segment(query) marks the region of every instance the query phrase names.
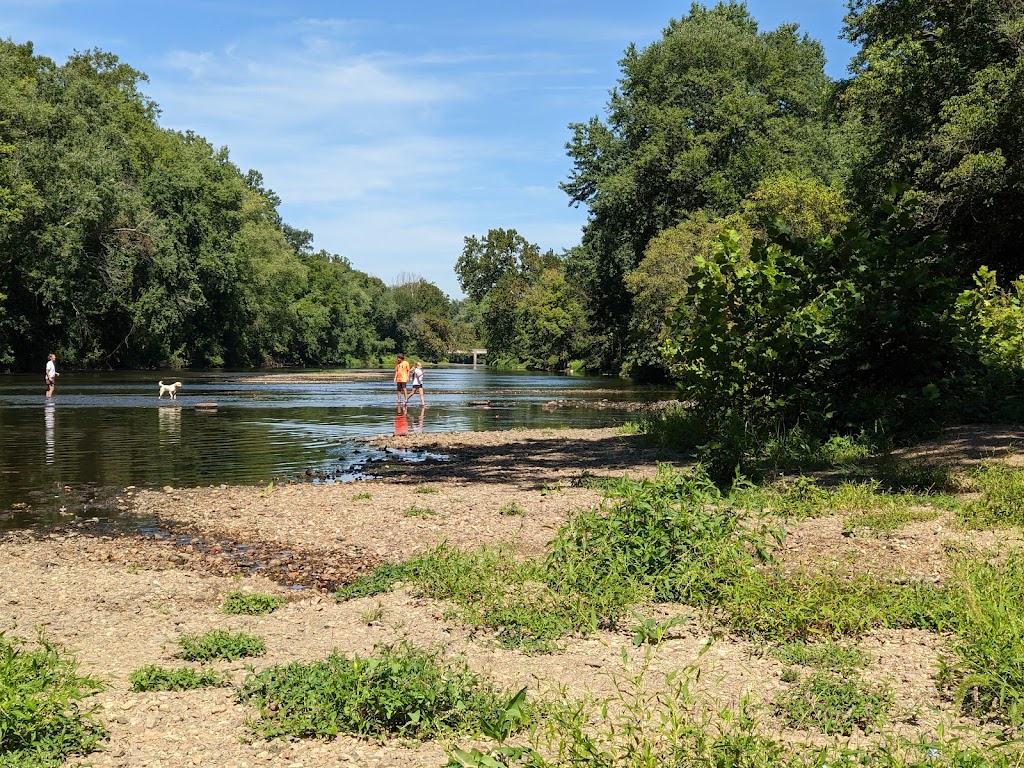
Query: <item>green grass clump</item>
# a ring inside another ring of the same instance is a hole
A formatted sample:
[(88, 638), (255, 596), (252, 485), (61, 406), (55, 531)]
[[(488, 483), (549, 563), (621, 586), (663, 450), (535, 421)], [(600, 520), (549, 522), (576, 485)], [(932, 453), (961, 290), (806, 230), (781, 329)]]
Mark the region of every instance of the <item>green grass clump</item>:
[(21, 639), (8, 637), (0, 631), (0, 766), (7, 768), (57, 768), (71, 755), (86, 755), (98, 749), (99, 743), (106, 735), (103, 727), (93, 716), (93, 709), (81, 707), (80, 701), (104, 688), (97, 679), (78, 675), (78, 661), (40, 637), (37, 646), (30, 646)]
[(634, 585), (624, 592), (634, 598), (642, 594), (655, 601), (674, 601), (702, 607), (718, 603), (731, 584), (743, 578), (756, 564), (768, 561), (772, 550), (781, 543), (782, 532), (756, 524), (739, 511), (722, 508), (722, 496), (708, 477), (699, 470), (685, 474), (661, 466), (655, 479), (624, 482), (626, 492), (598, 509), (580, 511), (558, 532), (546, 561), (547, 581), (558, 593), (583, 595), (604, 605), (605, 618), (613, 623), (627, 605), (603, 599), (623, 592), (622, 584)]
[(866, 666), (869, 660), (866, 654), (855, 646), (830, 641), (814, 643), (800, 640), (789, 642), (772, 649), (772, 655), (783, 663), (836, 671), (852, 670)]
[(779, 695), (775, 702), (775, 712), (792, 728), (812, 727), (828, 735), (851, 735), (857, 727), (866, 733), (878, 729), (885, 721), (893, 705), (893, 694), (886, 686), (873, 685), (856, 675), (825, 670), (816, 670)]
[(156, 665), (148, 665), (131, 673), (129, 679), (132, 691), (138, 692), (159, 691), (181, 691), (222, 686), (226, 683), (224, 678), (211, 670), (196, 670), (189, 668), (170, 669)]
[(232, 615), (265, 615), (271, 613), (285, 603), (284, 598), (277, 596), (259, 593), (247, 593), (236, 590), (227, 594), (221, 608), (223, 612)]
[(723, 619), (732, 630), (744, 635), (778, 642), (857, 636), (875, 628), (916, 628), (946, 632), (956, 624), (963, 605), (956, 590), (921, 584), (891, 584), (866, 576), (846, 576), (839, 574), (783, 574), (772, 571), (758, 571), (737, 582), (720, 607)]
[(418, 506), (418, 505), (413, 504), (406, 510), (402, 512), (405, 517), (427, 517), (434, 516), (438, 513), (431, 508)]
[(965, 606), (960, 622), (955, 629), (957, 636), (952, 648), (959, 660), (942, 663), (939, 677), (940, 685), (951, 693), (964, 712), (995, 717), (1017, 727), (1024, 725), (1024, 554), (1016, 551), (1002, 563), (982, 561), (965, 561), (958, 564), (956, 586), (963, 593)]
[(242, 632), (235, 633), (225, 630), (215, 630), (202, 635), (182, 635), (178, 640), (180, 648), (179, 657), (187, 661), (205, 662), (217, 659), (236, 660), (240, 658), (259, 656), (266, 652), (266, 645), (261, 638)]
[(248, 678), (240, 688), (239, 700), (259, 707), (259, 718), (250, 724), (255, 733), (265, 738), (288, 737), (332, 738), (343, 732), (374, 738), (404, 737), (425, 740), (452, 734), (478, 735), (504, 712), (507, 695), (468, 668), (465, 662), (444, 659), (439, 651), (424, 651), (405, 642), (375, 647), (372, 656), (347, 658), (334, 651), (326, 660), (309, 664), (296, 663), (270, 668)]
[(412, 571), (407, 563), (385, 563), (378, 566), (369, 574), (350, 584), (340, 586), (335, 593), (336, 599), (341, 602), (361, 597), (372, 596), (391, 591), (395, 584), (411, 577)]
[(969, 526), (978, 528), (1009, 525), (1024, 526), (1024, 470), (1017, 469), (998, 463), (986, 463), (970, 474), (969, 478), (972, 485), (982, 493), (981, 498), (966, 504), (960, 512), (961, 519)]
[(501, 516), (522, 516), (526, 514), (525, 508), (514, 502), (511, 502), (500, 506), (498, 511)]
[(923, 507), (907, 507), (885, 510), (872, 510), (849, 516), (843, 522), (843, 529), (844, 535), (851, 535), (859, 529), (865, 529), (877, 533), (889, 533), (902, 528), (912, 523), (935, 519), (942, 513), (934, 509)]

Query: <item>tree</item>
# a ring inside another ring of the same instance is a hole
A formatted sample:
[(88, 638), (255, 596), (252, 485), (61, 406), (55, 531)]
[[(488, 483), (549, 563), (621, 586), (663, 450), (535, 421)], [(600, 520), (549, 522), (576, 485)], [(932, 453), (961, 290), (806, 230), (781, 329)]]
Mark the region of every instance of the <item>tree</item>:
[(587, 324), (579, 289), (567, 280), (563, 271), (555, 266), (543, 270), (526, 290), (519, 303), (516, 318), (517, 341), (516, 356), (529, 367), (544, 370), (566, 370), (572, 360), (577, 359), (585, 348), (587, 336)]
[(630, 45), (620, 63), (623, 75), (611, 95), (606, 122), (594, 117), (586, 123), (572, 124), (573, 137), (567, 147), (575, 166), (563, 187), (574, 204), (585, 204), (591, 212), (577, 259), (590, 299), (590, 315), (595, 326), (608, 328), (601, 349), (604, 367), (614, 368), (629, 353), (625, 334), (633, 308), (623, 277), (638, 265), (651, 239), (699, 209), (717, 217), (734, 211), (765, 175), (798, 168), (825, 180), (831, 175), (830, 145), (820, 116), (829, 90), (822, 47), (789, 24), (762, 34), (743, 3), (723, 2), (710, 9), (692, 4), (689, 15), (670, 22), (661, 39), (641, 51)]
[(922, 204), (916, 213), (918, 225), (928, 232), (944, 234), (963, 280), (982, 264), (997, 269), (1008, 280), (1024, 271), (1024, 251), (1019, 247), (1024, 218), (1019, 196), (1024, 182), (1024, 62), (1020, 31), (1024, 26), (1024, 6), (1012, 0), (852, 0), (845, 35), (860, 46), (851, 78), (842, 88), (838, 101), (859, 131), (858, 144), (864, 148), (854, 168), (855, 198), (875, 201), (894, 183), (908, 183)]
[(479, 302), (490, 292), (494, 290), (505, 275), (524, 276), (540, 268), (542, 259), (538, 246), (530, 243), (514, 229), (490, 229), (482, 240), (472, 236), (465, 237), (463, 252), (457, 261), (455, 269), (462, 290), (473, 300)]

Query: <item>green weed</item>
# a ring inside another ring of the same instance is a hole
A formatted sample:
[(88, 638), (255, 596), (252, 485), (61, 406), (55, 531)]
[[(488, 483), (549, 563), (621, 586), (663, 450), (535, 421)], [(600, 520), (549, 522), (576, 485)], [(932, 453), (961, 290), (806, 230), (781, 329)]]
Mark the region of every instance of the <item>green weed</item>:
[(232, 615), (265, 615), (271, 613), (285, 603), (284, 598), (277, 596), (259, 593), (246, 593), (239, 590), (235, 590), (227, 594), (221, 607), (222, 612)]
[(634, 609), (633, 614), (638, 623), (632, 627), (633, 634), (632, 645), (639, 646), (644, 644), (655, 645), (661, 643), (672, 629), (689, 621), (689, 617), (683, 616), (678, 616), (663, 620), (650, 617), (645, 618)]
[(967, 525), (974, 527), (985, 527), (1007, 525), (1024, 526), (1024, 471), (996, 463), (986, 463), (968, 475), (971, 483), (982, 495), (980, 499), (967, 503), (960, 512), (961, 518)]
[(148, 665), (131, 673), (129, 679), (131, 690), (137, 692), (160, 691), (181, 691), (222, 686), (226, 683), (225, 678), (210, 670), (202, 670), (198, 671), (190, 668), (169, 669), (156, 665)]
[(422, 484), (415, 487), (415, 492), (421, 494), (435, 494), (439, 493), (439, 489), (429, 485)]
[(204, 662), (216, 659), (236, 660), (245, 657), (261, 656), (266, 650), (265, 642), (260, 638), (243, 632), (233, 633), (226, 630), (215, 630), (202, 635), (183, 635), (177, 640), (181, 649), (177, 655), (184, 660)]
[(98, 749), (99, 743), (106, 735), (104, 727), (93, 716), (94, 708), (82, 708), (81, 701), (104, 688), (97, 679), (78, 675), (78, 663), (74, 658), (41, 637), (34, 646), (0, 632), (0, 766), (7, 768), (57, 768), (71, 755), (86, 755)]
[(356, 500), (367, 500), (372, 499), (373, 496), (371, 492), (361, 492), (352, 497)]
[(418, 506), (414, 504), (402, 513), (406, 517), (429, 517), (437, 515), (436, 511), (430, 508)]
[(817, 670), (798, 682), (791, 688), (778, 696), (775, 703), (776, 712), (790, 727), (797, 728), (813, 727), (828, 735), (851, 735), (856, 727), (867, 733), (879, 728), (884, 722), (893, 705), (893, 694), (887, 687), (872, 685), (858, 676), (847, 673), (840, 674), (827, 670)]
[(912, 523), (935, 519), (941, 513), (933, 508), (913, 507), (876, 510), (868, 511), (848, 517), (843, 521), (843, 535), (851, 535), (859, 529), (865, 529), (877, 533), (888, 533), (904, 527)]
[(870, 660), (865, 653), (855, 646), (828, 641), (815, 643), (800, 640), (786, 643), (772, 649), (772, 655), (783, 663), (805, 666), (834, 671), (845, 671), (865, 667)]
[(526, 514), (526, 510), (521, 506), (515, 502), (511, 502), (500, 506), (498, 511), (501, 516), (522, 516)]
[[(506, 696), (460, 661), (444, 659), (439, 651), (423, 651), (404, 642), (376, 647), (372, 656), (347, 658), (335, 652), (325, 660), (309, 664), (296, 663), (270, 668), (248, 677), (239, 690), (239, 700), (257, 705), (260, 717), (249, 724), (255, 733), (266, 738), (287, 737), (332, 738), (343, 732), (372, 738), (403, 737), (425, 740), (452, 734), (481, 735), (485, 722), (494, 724), (505, 710)], [(530, 718), (525, 716), (512, 727), (526, 726)]]
[(337, 589), (335, 596), (338, 601), (344, 601), (356, 598), (376, 595), (391, 591), (396, 583), (408, 579), (412, 574), (409, 565), (404, 563), (385, 563), (378, 566), (368, 575), (350, 584), (341, 586)]
[(942, 662), (938, 679), (943, 688), (951, 693), (963, 711), (983, 715), (991, 715), (1018, 727), (1024, 723), (1024, 554), (1015, 551), (1003, 564), (984, 561), (963, 561), (957, 565), (956, 586), (962, 592), (965, 606), (956, 630), (957, 636), (952, 648), (959, 659), (955, 662)]

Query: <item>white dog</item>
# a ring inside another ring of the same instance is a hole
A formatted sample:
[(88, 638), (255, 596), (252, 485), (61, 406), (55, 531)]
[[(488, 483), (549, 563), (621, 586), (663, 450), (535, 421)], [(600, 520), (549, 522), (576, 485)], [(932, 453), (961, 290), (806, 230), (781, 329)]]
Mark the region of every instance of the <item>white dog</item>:
[(158, 399), (162, 397), (165, 393), (169, 395), (170, 399), (176, 399), (177, 390), (183, 386), (180, 381), (165, 385), (163, 381), (159, 381), (159, 392)]

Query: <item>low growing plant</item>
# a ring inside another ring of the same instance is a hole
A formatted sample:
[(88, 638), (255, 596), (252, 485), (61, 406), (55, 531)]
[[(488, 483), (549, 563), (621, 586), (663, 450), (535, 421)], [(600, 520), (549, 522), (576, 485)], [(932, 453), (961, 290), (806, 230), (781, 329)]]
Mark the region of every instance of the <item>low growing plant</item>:
[(499, 507), (499, 514), (503, 516), (522, 516), (526, 514), (525, 509), (515, 502), (504, 504)]
[(841, 674), (827, 670), (816, 670), (776, 697), (775, 710), (791, 728), (813, 727), (827, 735), (851, 735), (856, 727), (867, 733), (879, 728), (885, 721), (893, 705), (893, 694), (887, 687), (873, 685), (848, 671)]
[(33, 645), (0, 632), (0, 766), (7, 768), (57, 768), (71, 755), (86, 755), (98, 749), (100, 742), (106, 735), (103, 725), (94, 718), (94, 708), (82, 708), (81, 701), (103, 689), (102, 684), (94, 678), (78, 675), (78, 662), (71, 656), (43, 638)]
[(180, 647), (179, 657), (187, 661), (205, 662), (217, 659), (236, 660), (244, 657), (262, 656), (266, 650), (265, 642), (261, 638), (242, 632), (235, 633), (225, 630), (215, 630), (202, 635), (183, 635), (177, 640)]
[(189, 668), (170, 669), (156, 665), (148, 665), (131, 673), (129, 679), (131, 690), (137, 692), (160, 691), (181, 691), (222, 686), (226, 683), (225, 678), (211, 670), (197, 670)]
[[(444, 735), (481, 735), (485, 724), (499, 722), (508, 696), (470, 669), (464, 661), (445, 659), (439, 650), (425, 651), (404, 643), (377, 646), (369, 657), (354, 656), (350, 659), (336, 652), (319, 662), (272, 667), (247, 678), (239, 690), (239, 700), (258, 706), (260, 716), (249, 724), (256, 734), (265, 737), (331, 738), (343, 732), (371, 738), (405, 737), (425, 740)], [(523, 715), (510, 726), (517, 729), (526, 726), (532, 717)]]
[(239, 590), (235, 590), (227, 594), (221, 607), (222, 612), (232, 615), (265, 615), (271, 613), (285, 603), (284, 598), (267, 594), (257, 593), (247, 593)]
[(857, 647), (842, 643), (837, 643), (830, 640), (814, 643), (799, 640), (786, 643), (772, 649), (772, 655), (780, 661), (787, 664), (794, 664), (821, 669), (836, 671), (852, 670), (866, 666), (869, 661), (868, 656)]
[(336, 590), (335, 597), (339, 602), (361, 597), (372, 596), (391, 591), (395, 584), (412, 577), (412, 569), (408, 563), (384, 563), (379, 565), (369, 574), (350, 584), (341, 586)]

